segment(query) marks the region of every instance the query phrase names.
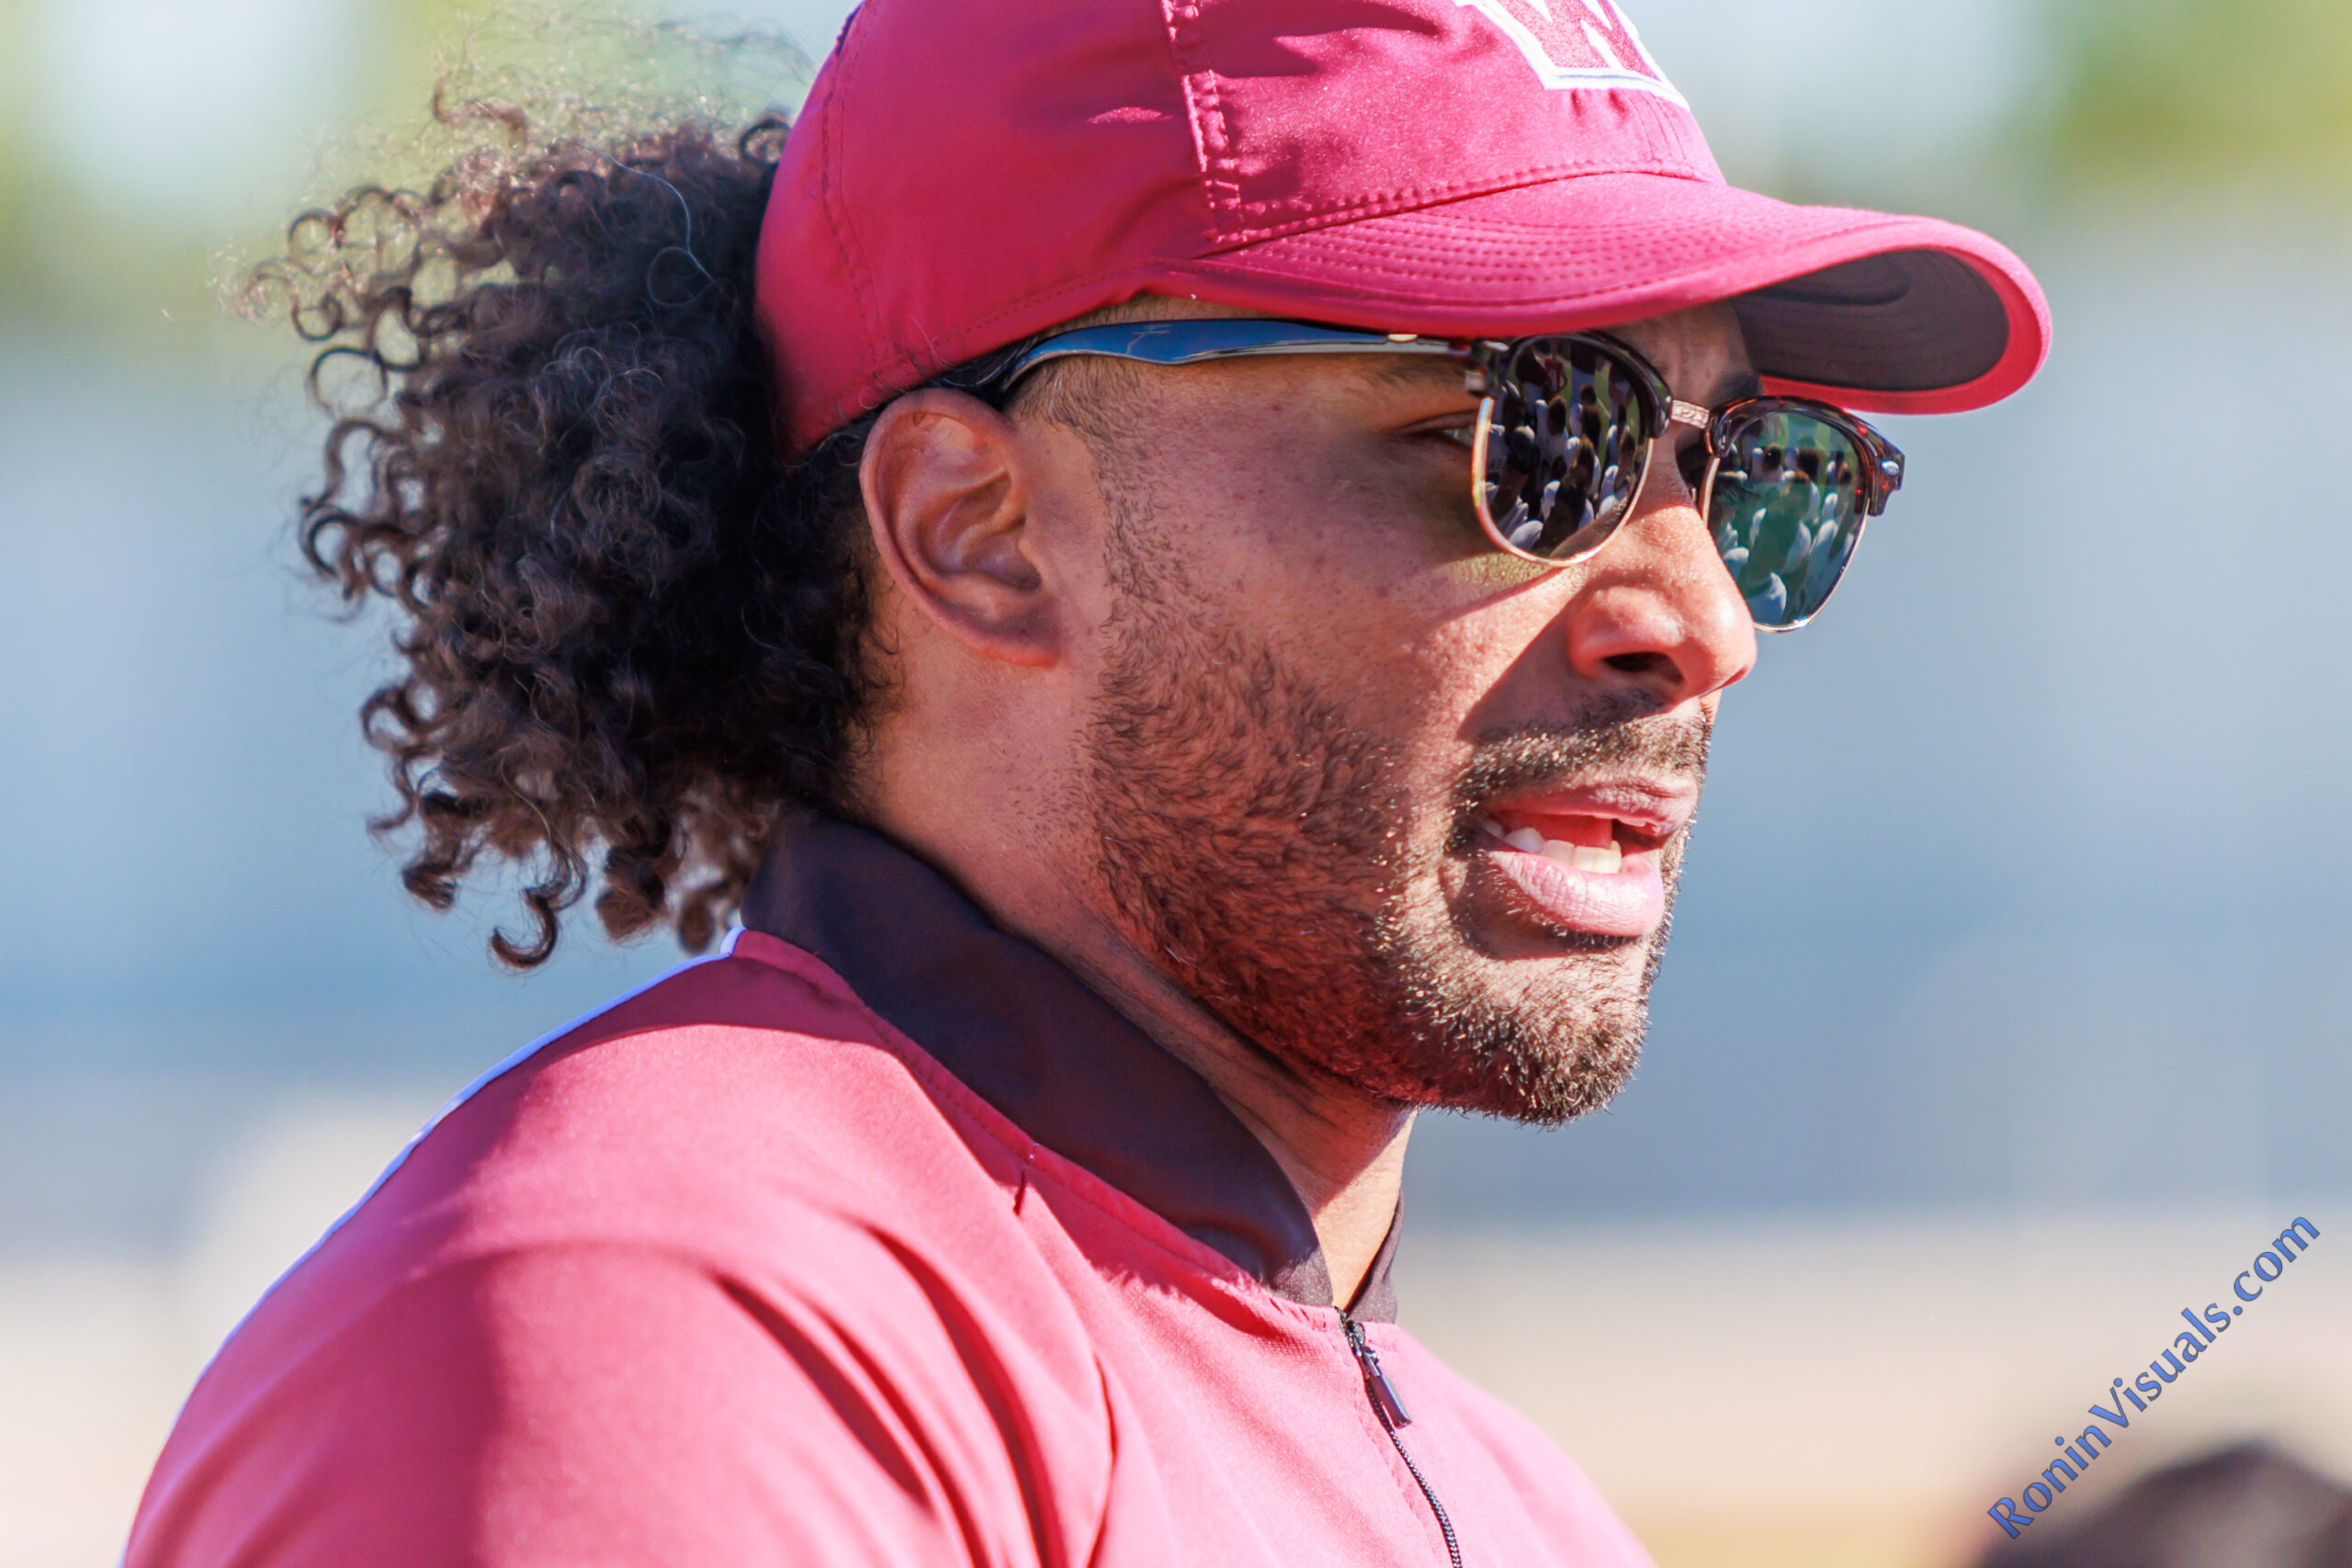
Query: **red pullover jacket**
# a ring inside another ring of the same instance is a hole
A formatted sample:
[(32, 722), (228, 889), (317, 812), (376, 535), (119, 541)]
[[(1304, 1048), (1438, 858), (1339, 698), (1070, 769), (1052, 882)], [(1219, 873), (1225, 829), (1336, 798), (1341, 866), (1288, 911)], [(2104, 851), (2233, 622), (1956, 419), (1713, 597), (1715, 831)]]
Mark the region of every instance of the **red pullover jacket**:
[(513, 1060), (446, 1111), (348, 1217), (262, 1300), (199, 1380), (161, 1457), (133, 1526), (128, 1568), (361, 1568), (365, 1565), (1299, 1565), (1636, 1568), (1649, 1560), (1571, 1464), (1525, 1422), (1453, 1374), (1394, 1324), (1387, 1249), (1348, 1311), (1335, 1305), (1308, 1213), (1269, 1154), (1202, 1081), (1036, 948), (999, 930), (926, 865), (870, 832), (808, 817), (787, 825), (726, 955), (691, 964)]

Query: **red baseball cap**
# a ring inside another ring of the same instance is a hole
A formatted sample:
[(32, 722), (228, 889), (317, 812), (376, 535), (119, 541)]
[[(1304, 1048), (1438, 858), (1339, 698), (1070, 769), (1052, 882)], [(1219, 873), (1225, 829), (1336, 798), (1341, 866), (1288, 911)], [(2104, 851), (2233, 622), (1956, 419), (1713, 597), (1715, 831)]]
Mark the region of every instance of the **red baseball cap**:
[(1460, 338), (1589, 329), (1728, 299), (1768, 386), (1870, 412), (1950, 412), (1994, 402), (2030, 380), (2046, 355), (2050, 327), (2045, 299), (2025, 265), (1993, 239), (1939, 220), (1783, 203), (1726, 185), (1689, 109), (1611, 0), (867, 0), (844, 26), (783, 150), (757, 255), (757, 308), (777, 364), (783, 439), (792, 453), (952, 366), (1142, 292), (1175, 295), (1346, 326)]

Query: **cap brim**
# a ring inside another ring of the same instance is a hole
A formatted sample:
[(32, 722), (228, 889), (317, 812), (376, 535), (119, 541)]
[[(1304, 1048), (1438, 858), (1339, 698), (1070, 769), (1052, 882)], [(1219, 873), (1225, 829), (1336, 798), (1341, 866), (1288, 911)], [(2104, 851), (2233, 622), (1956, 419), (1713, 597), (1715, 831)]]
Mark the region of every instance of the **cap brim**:
[(1306, 314), (1340, 324), (1436, 334), (1492, 335), (1596, 328), (1728, 299), (1744, 327), (1751, 360), (1772, 389), (1873, 412), (1952, 412), (1993, 403), (2028, 382), (2047, 355), (2051, 320), (2041, 289), (2021, 261), (1991, 238), (1941, 220), (1792, 205), (1710, 181), (1622, 172), (1555, 180), (1434, 205), (1329, 222), (1171, 265), (1154, 283), (1240, 307)]

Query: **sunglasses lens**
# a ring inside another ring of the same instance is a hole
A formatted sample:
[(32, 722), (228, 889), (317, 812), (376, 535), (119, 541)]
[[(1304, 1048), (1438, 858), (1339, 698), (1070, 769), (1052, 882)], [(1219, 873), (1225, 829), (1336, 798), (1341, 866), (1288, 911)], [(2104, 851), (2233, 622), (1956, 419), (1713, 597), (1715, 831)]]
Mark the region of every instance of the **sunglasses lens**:
[(1493, 398), (1481, 491), (1486, 513), (1499, 537), (1514, 550), (1548, 561), (1569, 561), (1597, 550), (1633, 509), (1658, 413), (1633, 368), (1588, 340), (1548, 336), (1524, 341), (1489, 380)]
[(1716, 546), (1758, 626), (1781, 629), (1801, 626), (1824, 605), (1850, 561), (1865, 515), (1865, 457), (1851, 435), (1833, 423), (1798, 410), (1763, 409), (1734, 421), (1724, 438), (1708, 516)]

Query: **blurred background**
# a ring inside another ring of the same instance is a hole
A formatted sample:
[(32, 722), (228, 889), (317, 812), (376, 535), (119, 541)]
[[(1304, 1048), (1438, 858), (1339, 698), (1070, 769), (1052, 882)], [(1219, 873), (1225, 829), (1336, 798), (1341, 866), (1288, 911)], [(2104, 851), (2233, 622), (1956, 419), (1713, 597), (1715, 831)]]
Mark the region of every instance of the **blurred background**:
[[(1947, 421), (1888, 421), (1912, 479), (1824, 620), (1782, 640), (1730, 704), (1641, 1074), (1610, 1112), (1549, 1135), (1441, 1118), (1417, 1134), (1402, 1280), (1405, 1322), (1561, 1438), (1671, 1568), (1720, 1564), (1959, 1564), (2002, 1542), (1982, 1509), (2034, 1477), (2059, 1433), (2299, 1214), (2324, 1239), (2061, 1508), (2079, 1515), (2158, 1464), (2257, 1436), (2324, 1472), (2352, 1472), (2352, 812), (2351, 524), (2339, 483), (2352, 328), (2352, 8), (2334, 0), (1636, 0), (1629, 8), (1736, 180), (1795, 199), (1893, 204), (1987, 226), (2040, 270), (2059, 325), (2048, 372), (2006, 406)], [(788, 50), (712, 56), (562, 13), (425, 0), (0, 0), (0, 1563), (46, 1568), (110, 1563), (175, 1405), (221, 1334), (450, 1091), (507, 1052), (676, 960), (662, 943), (617, 952), (586, 938), (527, 980), (494, 973), (483, 951), (493, 903), (436, 919), (411, 908), (362, 821), (388, 795), (353, 711), (385, 668), (380, 626), (338, 626), (295, 567), (288, 518), (318, 448), (289, 333), (234, 320), (218, 292), (304, 202), (381, 169), (413, 176), (430, 83), (457, 56), (708, 97), (716, 113), (798, 98)], [(837, 0), (769, 0), (729, 15), (650, 0), (630, 15), (775, 30), (820, 56), (847, 8)]]

